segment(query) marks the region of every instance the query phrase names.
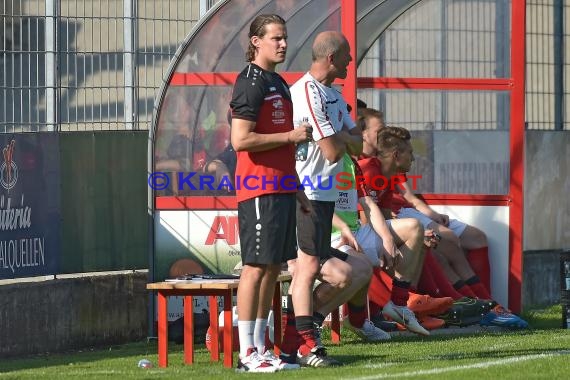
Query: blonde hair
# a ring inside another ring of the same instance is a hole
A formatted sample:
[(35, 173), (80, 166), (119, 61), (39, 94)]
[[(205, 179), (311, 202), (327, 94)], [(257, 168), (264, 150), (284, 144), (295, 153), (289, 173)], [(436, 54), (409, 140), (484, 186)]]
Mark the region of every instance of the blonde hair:
[(407, 146), (411, 139), (410, 133), (407, 129), (400, 127), (388, 126), (381, 129), (378, 135), (377, 145), (378, 151), (378, 156), (384, 156), (393, 152), (393, 151), (397, 151), (402, 152)]

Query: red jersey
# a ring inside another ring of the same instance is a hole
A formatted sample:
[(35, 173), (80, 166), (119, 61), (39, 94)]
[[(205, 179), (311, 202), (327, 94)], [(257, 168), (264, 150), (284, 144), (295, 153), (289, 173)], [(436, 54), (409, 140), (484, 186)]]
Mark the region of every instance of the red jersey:
[[(287, 84), (277, 73), (267, 71), (254, 64), (249, 64), (239, 75), (234, 86), (231, 103), (232, 117), (256, 122), (255, 132), (261, 134), (268, 134), (291, 131), (293, 127), (293, 108), (290, 94)], [(236, 197), (239, 202), (262, 195), (278, 193), (291, 193), (297, 191), (294, 151), (294, 143), (282, 145), (273, 149), (257, 152), (251, 152), (243, 151), (237, 152), (237, 162), (235, 176)]]
[(413, 208), (414, 206), (407, 201), (400, 192), (400, 191), (396, 190), (393, 194), (392, 201), (391, 210), (395, 213), (397, 214), (401, 208)]
[(370, 189), (370, 194), (375, 200), (379, 208), (392, 209), (392, 199), (394, 191), (390, 189), (390, 185), (385, 178), (382, 172), (382, 163), (375, 157), (367, 157), (361, 156), (357, 162), (361, 169), (366, 182), (367, 182)]
[(359, 199), (367, 196), (373, 196), (372, 193), (373, 190), (371, 189), (369, 184), (364, 179), (364, 174), (361, 168), (356, 160), (351, 156), (346, 155), (351, 159), (354, 166), (355, 180), (356, 184), (355, 186), (357, 191), (357, 195)]

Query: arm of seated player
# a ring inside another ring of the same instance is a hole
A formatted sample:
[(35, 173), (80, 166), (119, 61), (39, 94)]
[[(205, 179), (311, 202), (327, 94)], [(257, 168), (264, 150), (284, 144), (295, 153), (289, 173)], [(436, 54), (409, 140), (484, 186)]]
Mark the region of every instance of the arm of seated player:
[(340, 247), (344, 245), (348, 245), (354, 248), (355, 250), (360, 252), (361, 250), (355, 237), (352, 231), (346, 223), (335, 213), (333, 215), (332, 223), (335, 228), (340, 231), (341, 236), (339, 243), (335, 248)]
[(382, 213), (371, 196), (366, 196), (359, 198), (359, 202), (369, 223), (382, 240), (383, 247), (379, 247), (380, 261), (384, 264), (381, 266), (392, 267), (398, 264), (401, 254), (396, 246), (391, 232)]
[(241, 151), (256, 152), (270, 150), (286, 144), (296, 144), (302, 142), (308, 141), (311, 136), (307, 127), (303, 126), (299, 127), (287, 132), (283, 132), (267, 134), (260, 134), (255, 132), (256, 122), (235, 117), (232, 119), (231, 134), (231, 143), (236, 151)]
[[(385, 220), (394, 219), (397, 217), (390, 209), (382, 208), (380, 211)], [(360, 211), (359, 214), (359, 219), (362, 225), (363, 224), (367, 224), (370, 222), (368, 218), (368, 216), (364, 211)]]
[[(234, 178), (230, 174), (229, 170), (225, 163), (218, 159), (214, 159), (206, 164), (204, 168), (205, 173), (214, 174), (216, 186), (218, 186), (221, 182), (224, 177), (228, 178), (229, 182), (233, 187), (234, 182)], [(228, 186), (227, 190), (230, 191), (232, 190), (230, 186)]]
[(383, 216), (386, 220), (393, 219), (395, 218), (393, 214), (391, 209), (386, 208), (382, 208), (381, 211), (381, 212)]

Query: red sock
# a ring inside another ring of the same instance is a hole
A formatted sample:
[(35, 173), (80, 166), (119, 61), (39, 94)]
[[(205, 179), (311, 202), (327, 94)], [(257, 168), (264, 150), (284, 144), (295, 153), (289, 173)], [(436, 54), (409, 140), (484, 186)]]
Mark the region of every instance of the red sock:
[(371, 317), (379, 314), (383, 307), (374, 302), (369, 300), (369, 312)]
[(488, 292), (491, 290), (490, 278), (491, 278), (489, 258), (488, 255), (488, 247), (484, 247), (476, 249), (469, 250), (467, 254), (467, 259), (469, 263), (473, 270), (480, 279), (482, 284), (484, 285)]
[(473, 276), (473, 277), (465, 281), (465, 282), (471, 289), (476, 295), (478, 298), (483, 299), (492, 299), (491, 295), (489, 293), (485, 287), (483, 285), (480, 280), (478, 276)]
[[(375, 315), (385, 304), (389, 302), (391, 295), (391, 290), (383, 280), (384, 275), (390, 277), (382, 271), (380, 267), (374, 267), (372, 275), (370, 285), (368, 291), (368, 295), (370, 306), (370, 314)], [(391, 278), (389, 282), (391, 285)]]
[(393, 278), (392, 285), (392, 289), (391, 300), (395, 305), (400, 306), (407, 306), (407, 302), (409, 298), (409, 292), (410, 282), (401, 281)]
[(452, 297), (455, 301), (463, 297), (463, 295), (455, 290), (447, 278), (436, 258), (435, 258), (429, 249), (426, 253), (424, 263), (424, 270), (428, 270), (431, 274), (437, 287), (439, 290), (439, 295), (436, 295), (436, 297)]
[(282, 316), (282, 327), (283, 335), (282, 344), (280, 348), (283, 353), (291, 355), (291, 354), (295, 355), (298, 348), (298, 336), (296, 328), (295, 316), (293, 310), (291, 296), (288, 296), (288, 308), (284, 309), (284, 312)]
[(425, 262), (421, 274), (418, 284), (418, 289), (420, 293), (427, 294), (433, 297), (441, 297), (442, 295), (434, 279), (431, 271), (427, 268)]
[(470, 287), (461, 281), (459, 281), (459, 282), (463, 283), (459, 286), (454, 285), (454, 288), (460, 293), (464, 296), (472, 298), (477, 298), (477, 295), (472, 291)]
[(477, 296), (478, 298), (483, 299), (489, 300), (493, 297), (488, 293), (487, 289), (483, 286), (483, 284), (479, 282), (480, 283), (469, 285), (469, 286)]
[(349, 312), (348, 317), (351, 325), (357, 328), (361, 328), (364, 324), (366, 317), (366, 307), (365, 305), (357, 306), (353, 305), (350, 303), (348, 303), (348, 310)]
[(298, 352), (302, 355), (308, 355), (310, 352), (312, 348), (316, 346), (316, 342), (314, 336), (314, 330), (308, 330), (304, 331), (300, 331), (298, 332), (299, 340), (299, 345)]
[(391, 276), (386, 272), (384, 271), (380, 271), (380, 277), (382, 281), (385, 285), (387, 289), (388, 289), (390, 293), (392, 292), (392, 288), (393, 280)]

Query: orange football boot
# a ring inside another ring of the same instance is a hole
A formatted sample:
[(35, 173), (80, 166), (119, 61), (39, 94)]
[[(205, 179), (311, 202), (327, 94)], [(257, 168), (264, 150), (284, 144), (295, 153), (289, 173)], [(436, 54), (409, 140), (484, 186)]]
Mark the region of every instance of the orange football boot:
[(429, 316), (424, 316), (419, 319), (420, 324), (426, 329), (429, 330), (433, 330), (438, 329), (444, 327), (446, 323), (443, 319), (436, 318)]
[(407, 304), (408, 308), (411, 310), (419, 317), (431, 315), (437, 315), (445, 313), (453, 304), (454, 300), (450, 297), (441, 297), (435, 298), (428, 295), (424, 295), (412, 293), (411, 292)]

